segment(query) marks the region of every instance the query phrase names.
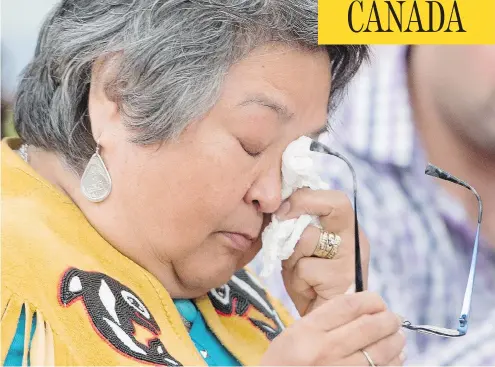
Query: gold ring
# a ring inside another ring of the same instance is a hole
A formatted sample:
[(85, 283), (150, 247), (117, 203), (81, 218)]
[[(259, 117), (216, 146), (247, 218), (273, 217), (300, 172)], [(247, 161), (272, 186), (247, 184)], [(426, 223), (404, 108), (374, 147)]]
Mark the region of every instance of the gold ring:
[(336, 255), (338, 251), (341, 241), (341, 237), (334, 233), (330, 233), (323, 230), (321, 230), (319, 240), (317, 245), (312, 255), (320, 258), (333, 259)]
[(370, 366), (371, 367), (376, 367), (374, 363), (369, 355), (365, 350), (361, 350), (362, 354), (363, 353), (367, 360)]

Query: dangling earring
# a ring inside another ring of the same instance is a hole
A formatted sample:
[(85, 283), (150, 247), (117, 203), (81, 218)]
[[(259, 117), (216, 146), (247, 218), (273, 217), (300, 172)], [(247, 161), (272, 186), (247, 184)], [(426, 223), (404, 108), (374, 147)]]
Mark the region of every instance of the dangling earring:
[(112, 188), (112, 183), (110, 175), (99, 153), (100, 149), (99, 141), (98, 140), (95, 153), (89, 161), (81, 178), (81, 190), (84, 196), (91, 202), (101, 202), (109, 196)]

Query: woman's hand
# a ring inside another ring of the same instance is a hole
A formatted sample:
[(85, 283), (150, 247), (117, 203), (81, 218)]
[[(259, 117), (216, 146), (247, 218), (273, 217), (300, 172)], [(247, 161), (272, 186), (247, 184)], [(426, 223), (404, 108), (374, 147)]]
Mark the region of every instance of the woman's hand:
[[(313, 226), (308, 226), (302, 235), (291, 257), (282, 262), (282, 275), (287, 291), (301, 316), (303, 316), (326, 301), (337, 295), (345, 293), (350, 287), (354, 286), (355, 268), (355, 245), (354, 212), (350, 202), (345, 194), (339, 191), (300, 189), (291, 195), (281, 206), (276, 214), (281, 219), (289, 219), (298, 217), (303, 214), (317, 215), (324, 230), (329, 233), (333, 232), (341, 237), (341, 242), (337, 255), (332, 259), (312, 257), (320, 236), (320, 230)], [(369, 256), (369, 245), (364, 235), (360, 234), (361, 257), (363, 270), (363, 279), (366, 284)]]
[(325, 302), (309, 314), (297, 321), (273, 340), (261, 361), (261, 365), (353, 365), (366, 366), (370, 365), (363, 352), (365, 350), (376, 366), (395, 366), (402, 365), (404, 358), (402, 351), (405, 345), (405, 335), (399, 331), (401, 327), (401, 321), (398, 316), (387, 310), (384, 302), (377, 294), (367, 292), (336, 296), (331, 300)]

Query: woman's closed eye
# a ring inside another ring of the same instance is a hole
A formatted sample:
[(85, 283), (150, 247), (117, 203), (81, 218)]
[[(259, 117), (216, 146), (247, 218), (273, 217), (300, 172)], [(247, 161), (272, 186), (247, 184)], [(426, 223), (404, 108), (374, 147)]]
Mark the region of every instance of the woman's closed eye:
[(245, 143), (243, 143), (240, 139), (239, 142), (244, 151), (250, 156), (254, 158), (259, 157), (263, 151), (263, 150), (265, 150), (260, 147), (251, 146)]

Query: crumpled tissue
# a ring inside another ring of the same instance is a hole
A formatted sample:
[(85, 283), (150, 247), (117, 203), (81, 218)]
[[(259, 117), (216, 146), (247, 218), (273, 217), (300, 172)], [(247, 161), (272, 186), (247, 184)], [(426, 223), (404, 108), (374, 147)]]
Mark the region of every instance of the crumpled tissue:
[[(262, 246), (263, 268), (259, 276), (268, 277), (275, 269), (281, 265), (280, 261), (288, 259), (293, 254), (294, 249), (302, 234), (309, 224), (321, 228), (318, 217), (305, 214), (297, 218), (286, 220), (280, 220), (274, 213), (270, 223), (262, 233)], [(317, 160), (322, 154), (310, 150), (312, 139), (306, 136), (302, 136), (288, 145), (282, 156), (282, 200), (286, 199), (299, 188), (307, 187), (314, 190), (329, 189), (329, 184), (322, 180), (317, 171)]]

